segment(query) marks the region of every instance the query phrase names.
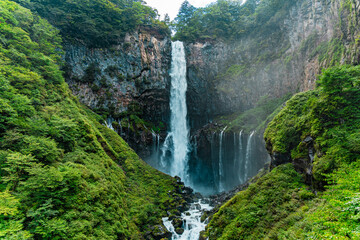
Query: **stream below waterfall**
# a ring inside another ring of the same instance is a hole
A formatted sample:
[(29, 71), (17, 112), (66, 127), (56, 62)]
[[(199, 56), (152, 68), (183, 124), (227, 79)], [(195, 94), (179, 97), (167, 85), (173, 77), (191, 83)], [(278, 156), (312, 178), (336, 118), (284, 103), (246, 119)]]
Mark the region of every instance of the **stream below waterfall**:
[[(254, 131), (246, 132), (240, 129), (235, 130), (227, 126), (210, 123), (190, 136), (191, 130), (188, 121), (186, 99), (187, 86), (185, 49), (182, 42), (172, 42), (172, 54), (170, 100), (170, 129), (165, 138), (152, 130), (152, 145), (149, 156), (143, 159), (155, 168), (174, 177), (178, 175), (185, 184), (204, 196), (208, 196), (232, 190), (238, 186), (245, 183), (252, 177), (270, 160), (262, 136)], [(201, 231), (205, 230), (207, 220), (201, 221), (202, 214), (213, 209), (208, 199), (204, 198), (191, 204), (190, 209), (175, 216), (170, 216), (162, 219), (164, 225), (172, 235), (172, 240), (198, 240)], [(104, 125), (122, 135), (124, 131), (120, 120), (118, 118), (118, 129), (114, 129), (112, 122), (116, 119), (108, 118)]]
[[(197, 202), (192, 203), (189, 210), (181, 213), (181, 218), (183, 222), (181, 228), (182, 229), (176, 229), (172, 222), (174, 220), (169, 220), (169, 217), (163, 218), (163, 223), (166, 228), (172, 233), (172, 240), (195, 240), (199, 239), (201, 231), (205, 230), (207, 223), (207, 219), (201, 222), (201, 216), (205, 211), (209, 211), (213, 209), (208, 202), (207, 199), (202, 199)], [(180, 234), (179, 230), (184, 232)]]

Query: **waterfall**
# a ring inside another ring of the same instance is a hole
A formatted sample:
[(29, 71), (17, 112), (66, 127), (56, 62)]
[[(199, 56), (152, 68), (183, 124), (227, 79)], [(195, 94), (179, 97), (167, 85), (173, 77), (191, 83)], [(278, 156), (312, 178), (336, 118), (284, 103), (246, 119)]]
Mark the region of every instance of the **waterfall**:
[(154, 131), (154, 130), (151, 131), (152, 135), (153, 151), (156, 152), (158, 151), (159, 145), (159, 139), (160, 137), (158, 133), (157, 135)]
[(219, 186), (217, 185), (218, 183), (217, 178), (216, 180), (217, 172), (217, 168), (216, 161), (215, 161), (218, 154), (215, 150), (215, 140), (216, 132), (213, 132), (211, 138), (210, 148), (211, 152), (211, 156), (212, 170), (214, 172), (212, 172), (214, 179), (215, 189), (218, 189)]
[(233, 146), (234, 152), (233, 165), (234, 169), (233, 167), (234, 171), (236, 168), (236, 164), (238, 160), (238, 157), (236, 149), (237, 147), (236, 134), (234, 131), (233, 136)]
[(187, 120), (186, 91), (187, 91), (186, 70), (185, 50), (182, 42), (177, 41), (172, 43), (172, 53), (171, 74), (170, 107), (171, 114), (170, 125), (170, 131), (164, 142), (161, 163), (164, 164), (167, 151), (171, 153), (170, 167), (169, 171), (172, 176), (178, 176), (186, 182), (187, 181), (186, 177), (189, 148), (189, 132)]
[(223, 182), (223, 164), (223, 149), (222, 145), (224, 132), (226, 130), (227, 126), (221, 131), (220, 135), (219, 140), (220, 138), (219, 147), (219, 192), (220, 192), (224, 191)]
[(248, 180), (249, 172), (250, 159), (251, 155), (252, 147), (252, 139), (255, 133), (255, 131), (252, 131), (248, 139), (247, 144), (246, 152), (245, 165), (244, 182)]
[(238, 152), (239, 150), (238, 157), (238, 164), (239, 168), (238, 171), (239, 181), (240, 183), (244, 183), (245, 181), (244, 177), (243, 164), (241, 163), (243, 163), (242, 159), (243, 161), (242, 155), (243, 157), (243, 148), (242, 137), (243, 131), (242, 129), (239, 133), (239, 147)]
[(110, 117), (109, 116), (105, 122), (105, 126), (110, 129), (114, 131), (115, 131), (112, 125), (113, 119)]

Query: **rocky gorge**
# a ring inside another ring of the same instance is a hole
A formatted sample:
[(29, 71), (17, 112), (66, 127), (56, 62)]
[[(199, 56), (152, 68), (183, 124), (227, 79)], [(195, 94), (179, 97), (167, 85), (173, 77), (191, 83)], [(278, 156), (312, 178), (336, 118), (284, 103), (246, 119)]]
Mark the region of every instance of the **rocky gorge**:
[(187, 239), (360, 239), (359, 223), (360, 155), (360, 110), (359, 21), (360, 0), (249, 0), (245, 1), (219, 0), (202, 8), (196, 8), (186, 1), (181, 5), (177, 18), (170, 23), (168, 18), (160, 20), (158, 12), (142, 1), (132, 0), (55, 1), (51, 0), (2, 0), (0, 4), (0, 207), (0, 238), (13, 239)]
[[(192, 136), (192, 155), (199, 153), (201, 157), (192, 163), (193, 168), (209, 165), (209, 154), (204, 153), (215, 131), (219, 135), (226, 123), (210, 132), (201, 130), (220, 116), (234, 114), (240, 114), (254, 107), (265, 96), (270, 99), (278, 98), (314, 88), (315, 81), (322, 68), (337, 63), (357, 63), (359, 58), (357, 47), (357, 20), (359, 9), (359, 1), (349, 1), (305, 0), (294, 3), (287, 13), (278, 13), (277, 17), (257, 32), (230, 43), (222, 41), (192, 42), (185, 43), (188, 87), (187, 96), (188, 119)], [(67, 81), (74, 93), (84, 104), (97, 111), (103, 112), (113, 126), (144, 159), (154, 154), (154, 146), (164, 141), (169, 124), (170, 79), (169, 75), (171, 59), (171, 41), (169, 36), (139, 30), (138, 32), (127, 34), (121, 44), (105, 49), (90, 48), (79, 45), (66, 45)], [(226, 129), (226, 135), (238, 135), (242, 128), (235, 125)], [(207, 167), (202, 178), (206, 179), (212, 170)], [(277, 160), (276, 154), (272, 154), (275, 163), (282, 160)], [(251, 128), (246, 134), (250, 136)], [(257, 134), (262, 135), (260, 130)]]

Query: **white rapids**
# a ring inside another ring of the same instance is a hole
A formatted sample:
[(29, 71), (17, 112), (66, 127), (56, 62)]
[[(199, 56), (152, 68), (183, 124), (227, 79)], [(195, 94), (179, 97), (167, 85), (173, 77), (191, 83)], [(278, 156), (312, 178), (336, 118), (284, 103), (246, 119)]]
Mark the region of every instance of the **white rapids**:
[(181, 235), (176, 233), (175, 229), (168, 217), (162, 219), (164, 225), (172, 234), (171, 240), (195, 240), (199, 239), (201, 231), (205, 230), (207, 223), (207, 218), (203, 223), (201, 220), (201, 216), (204, 211), (209, 211), (213, 209), (210, 205), (202, 202), (200, 199), (199, 202), (192, 203), (189, 210), (181, 214), (181, 218), (182, 218), (184, 223), (183, 226), (184, 231)]

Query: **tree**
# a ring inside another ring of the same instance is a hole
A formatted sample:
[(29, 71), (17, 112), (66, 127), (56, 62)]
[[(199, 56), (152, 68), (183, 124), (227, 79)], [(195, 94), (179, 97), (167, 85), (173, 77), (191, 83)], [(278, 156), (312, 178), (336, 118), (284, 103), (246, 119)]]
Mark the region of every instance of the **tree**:
[(179, 12), (176, 18), (175, 19), (175, 23), (186, 26), (193, 15), (197, 9), (186, 0), (182, 3), (182, 4), (180, 8)]
[(164, 22), (169, 25), (171, 20), (169, 15), (166, 13), (164, 17)]

